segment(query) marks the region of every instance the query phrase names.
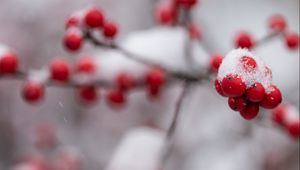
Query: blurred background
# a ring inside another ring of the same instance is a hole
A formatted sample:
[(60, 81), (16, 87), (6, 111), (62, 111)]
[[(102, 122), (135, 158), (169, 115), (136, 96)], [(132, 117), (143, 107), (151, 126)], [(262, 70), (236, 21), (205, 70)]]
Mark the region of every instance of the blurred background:
[[(59, 143), (55, 150), (70, 148), (77, 151), (84, 170), (98, 170), (107, 165), (120, 141), (130, 129), (141, 126), (150, 125), (165, 130), (169, 123), (174, 109), (174, 105), (181, 88), (180, 84), (168, 87), (157, 101), (148, 100), (143, 91), (135, 91), (128, 96), (130, 101), (125, 108), (118, 110), (110, 108), (103, 99), (93, 106), (86, 106), (80, 105), (74, 96), (74, 89), (49, 87), (44, 101), (37, 105), (30, 105), (24, 102), (20, 95), (21, 81), (0, 79), (0, 169), (6, 170), (16, 162), (20, 155), (33, 154), (49, 155), (51, 151), (41, 151), (35, 148), (33, 143), (36, 127), (48, 125), (56, 132)], [(206, 83), (199, 86), (195, 86), (187, 96), (183, 110), (184, 114), (180, 120), (176, 138), (175, 147), (167, 164), (166, 170), (288, 170), (299, 170), (299, 142), (292, 139), (280, 130), (261, 126), (242, 120), (239, 115), (229, 109), (226, 101), (216, 94), (212, 84)], [(117, 41), (127, 42), (139, 35), (138, 43), (150, 44), (154, 46), (165, 46), (159, 42), (161, 36), (170, 36), (169, 46), (176, 47), (180, 44), (173, 40), (179, 33), (166, 34), (159, 32), (153, 19), (153, 11), (158, 1), (152, 0), (53, 0), (49, 1), (33, 0), (0, 0), (0, 43), (10, 47), (19, 55), (22, 70), (41, 69), (52, 59), (57, 56), (62, 56), (71, 61), (83, 54), (90, 54), (96, 56), (104, 56), (107, 52), (112, 58), (114, 54), (93, 47), (87, 44), (79, 54), (70, 54), (63, 49), (62, 42), (65, 20), (69, 15), (75, 11), (94, 5), (104, 10), (107, 16), (118, 23), (120, 27), (120, 34)], [(299, 33), (299, 0), (280, 1), (276, 0), (201, 0), (192, 13), (196, 24), (200, 26), (203, 32), (203, 40), (208, 46), (210, 51), (225, 54), (233, 48), (233, 38), (238, 31), (245, 30), (250, 32), (256, 37), (260, 38), (267, 34), (267, 20), (274, 13), (282, 14), (288, 21), (290, 29)], [(274, 82), (281, 88), (285, 101), (296, 105), (299, 109), (299, 51), (289, 51), (279, 38), (260, 47), (255, 52), (258, 56), (262, 57), (272, 70)], [(174, 53), (173, 48), (168, 48), (151, 54), (152, 47), (146, 47), (138, 49), (141, 53), (167, 56)], [(152, 29), (158, 37), (147, 42)], [(109, 70), (120, 65), (109, 62)], [(170, 60), (162, 59), (168, 64), (173, 62), (170, 55)], [(130, 48), (134, 49), (136, 43), (132, 43)], [(132, 66), (125, 61), (124, 65)], [(106, 65), (104, 60), (101, 65)], [(249, 136), (249, 127), (251, 131)]]

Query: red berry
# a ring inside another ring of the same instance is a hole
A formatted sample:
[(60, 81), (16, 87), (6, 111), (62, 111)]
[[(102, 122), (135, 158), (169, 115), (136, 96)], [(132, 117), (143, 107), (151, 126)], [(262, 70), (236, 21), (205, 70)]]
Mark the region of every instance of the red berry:
[(281, 125), (284, 125), (285, 123), (285, 119), (284, 121), (286, 114), (287, 116), (287, 106), (285, 105), (281, 105), (279, 106), (272, 111), (272, 119), (276, 122)]
[(103, 26), (105, 18), (104, 19), (104, 15), (103, 12), (95, 8), (89, 8), (91, 9), (87, 10), (85, 17), (85, 24), (90, 27), (93, 28), (98, 28)]
[(221, 82), (220, 81), (216, 79), (215, 82), (215, 88), (216, 90), (221, 96), (226, 97), (226, 96), (223, 91), (222, 89)]
[(274, 15), (270, 18), (269, 23), (269, 28), (274, 31), (284, 31), (286, 29), (287, 25), (285, 18), (281, 15), (277, 14), (275, 15)]
[(67, 19), (66, 23), (66, 27), (65, 25), (66, 29), (67, 29), (71, 27), (79, 27), (80, 25), (80, 17), (76, 16), (71, 16)]
[(64, 37), (64, 44), (65, 48), (69, 50), (70, 51), (74, 51), (74, 52), (79, 50), (81, 48), (82, 44), (83, 38), (81, 33), (77, 31), (67, 31), (67, 32)]
[(246, 107), (247, 103), (246, 99), (243, 97), (229, 97), (228, 100), (228, 104), (232, 110), (236, 111), (240, 111), (244, 109)]
[(117, 75), (116, 79), (116, 83), (119, 89), (120, 90), (125, 92), (131, 89), (135, 84), (134, 79), (131, 75), (124, 72), (121, 72), (121, 73)]
[(222, 62), (223, 58), (223, 56), (219, 54), (215, 54), (211, 57), (210, 62), (210, 70), (213, 71), (218, 71), (219, 68)]
[(7, 52), (3, 54), (0, 56), (0, 74), (13, 74), (17, 71), (18, 65), (18, 59), (16, 55), (10, 52)]
[(236, 48), (237, 47), (246, 48), (250, 49), (254, 46), (254, 42), (253, 38), (250, 34), (245, 32), (242, 32), (238, 34), (237, 35), (235, 39)]
[(260, 83), (256, 83), (254, 84), (246, 90), (246, 95), (247, 99), (253, 102), (261, 102), (259, 101), (263, 100), (265, 94), (265, 90), (262, 84)]
[(70, 66), (66, 60), (62, 59), (55, 59), (50, 63), (49, 67), (50, 71), (51, 79), (58, 81), (65, 82), (69, 80), (70, 74)]
[(266, 93), (263, 99), (260, 103), (260, 106), (267, 109), (272, 109), (278, 106), (282, 101), (282, 96), (280, 90), (274, 85), (273, 85), (269, 87), (269, 92), (266, 92)]
[(23, 98), (28, 102), (33, 103), (38, 102), (44, 95), (44, 87), (41, 83), (35, 82), (27, 82), (23, 87), (22, 94)]
[(118, 89), (112, 89), (114, 90), (110, 90), (107, 95), (107, 99), (108, 103), (112, 106), (122, 106), (126, 103), (126, 99), (123, 92)]
[(195, 40), (199, 39), (197, 40), (201, 39), (201, 37), (202, 35), (200, 30), (198, 26), (193, 23), (189, 23), (191, 24), (188, 24), (187, 28), (188, 28), (189, 35), (191, 39)]
[(287, 123), (287, 128), (289, 133), (293, 138), (298, 139), (300, 136), (300, 122), (299, 117), (298, 119), (294, 119), (293, 121), (288, 124)]
[(169, 5), (163, 5), (165, 6), (160, 6), (157, 10), (156, 18), (159, 23), (161, 24), (168, 25), (172, 25), (176, 23), (177, 17), (176, 10), (173, 6)]
[(259, 110), (259, 105), (256, 103), (248, 102), (246, 106), (243, 110), (240, 111), (241, 116), (245, 119), (248, 120), (254, 119), (258, 114)]
[(287, 33), (286, 35), (285, 33), (285, 38), (287, 47), (291, 49), (297, 49), (299, 46), (299, 35), (296, 33)]
[(84, 102), (85, 102), (89, 103), (94, 102), (98, 99), (97, 88), (96, 90), (95, 86), (81, 86), (83, 87), (79, 87), (78, 92), (80, 99)]
[(96, 68), (95, 64), (92, 58), (90, 57), (83, 57), (79, 59), (78, 59), (76, 63), (76, 71), (80, 73), (89, 73), (87, 74), (95, 72)]
[(149, 86), (151, 87), (147, 87), (147, 94), (150, 99), (155, 99), (159, 97), (161, 93), (161, 87), (153, 86)]
[(252, 71), (256, 69), (257, 68), (257, 64), (254, 58), (253, 58), (249, 56), (243, 56), (241, 59), (242, 64), (244, 69), (247, 71)]
[(146, 75), (146, 82), (148, 86), (155, 87), (160, 87), (164, 84), (166, 80), (166, 76), (164, 72), (161, 69), (157, 68), (152, 68)]
[(198, 0), (176, 0), (176, 4), (179, 5), (183, 6), (184, 8), (188, 8), (189, 9), (195, 6), (198, 2)]
[(244, 93), (246, 89), (246, 86), (243, 81), (240, 77), (236, 75), (232, 75), (230, 74), (223, 78), (222, 83), (221, 82), (222, 89), (225, 95), (229, 97), (235, 97), (242, 96)]
[(111, 39), (115, 38), (116, 34), (117, 36), (118, 31), (118, 27), (115, 23), (111, 22), (106, 22), (103, 27), (103, 35), (107, 38), (113, 38)]

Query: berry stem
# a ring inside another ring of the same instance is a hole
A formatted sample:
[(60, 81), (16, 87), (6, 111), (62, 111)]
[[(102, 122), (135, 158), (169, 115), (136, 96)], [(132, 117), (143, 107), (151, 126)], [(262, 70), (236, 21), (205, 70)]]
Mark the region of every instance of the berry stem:
[(273, 39), (284, 34), (283, 33), (282, 31), (274, 31), (266, 35), (255, 43), (254, 48), (257, 48), (269, 42)]

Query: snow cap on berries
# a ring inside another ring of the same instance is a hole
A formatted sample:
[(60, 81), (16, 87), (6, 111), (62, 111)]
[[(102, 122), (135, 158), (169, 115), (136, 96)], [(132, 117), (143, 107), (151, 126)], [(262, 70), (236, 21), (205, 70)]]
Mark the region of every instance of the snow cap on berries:
[(269, 87), (272, 83), (272, 77), (270, 69), (269, 69), (261, 59), (254, 55), (246, 49), (242, 49), (241, 48), (233, 50), (226, 55), (221, 64), (218, 72), (217, 79), (221, 81), (222, 79), (228, 75), (237, 75), (243, 80), (247, 87), (249, 87), (254, 84), (258, 82), (259, 82), (263, 85), (265, 89), (268, 89)]

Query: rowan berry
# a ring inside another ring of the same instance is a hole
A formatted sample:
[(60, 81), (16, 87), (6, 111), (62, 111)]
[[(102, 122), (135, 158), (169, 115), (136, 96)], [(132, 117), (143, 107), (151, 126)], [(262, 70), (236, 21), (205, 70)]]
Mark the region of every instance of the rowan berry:
[(69, 80), (70, 74), (71, 71), (70, 66), (67, 60), (61, 59), (55, 59), (50, 63), (49, 67), (51, 79), (58, 81), (65, 82)]
[(223, 91), (226, 96), (231, 97), (236, 97), (241, 96), (245, 93), (246, 87), (245, 83), (243, 81), (238, 75), (230, 74), (223, 78), (221, 85)]
[(218, 71), (219, 68), (222, 62), (223, 58), (223, 56), (219, 54), (216, 54), (212, 55), (212, 56), (210, 60), (210, 70), (213, 71)]
[(272, 16), (271, 17), (269, 20), (269, 28), (273, 31), (284, 31), (286, 29), (287, 25), (286, 19), (281, 15), (277, 14)]
[(118, 32), (118, 28), (117, 24), (116, 24), (112, 22), (106, 22), (103, 27), (103, 33), (104, 37), (114, 39)]
[(246, 48), (251, 49), (254, 45), (255, 43), (252, 36), (248, 33), (246, 32), (242, 32), (238, 34), (237, 34), (235, 39), (235, 43), (236, 47)]
[(16, 73), (18, 66), (19, 61), (18, 60), (17, 56), (13, 53), (9, 52), (5, 52), (5, 53), (1, 55), (0, 53), (0, 74), (12, 74)]
[(247, 99), (253, 102), (259, 102), (264, 99), (265, 94), (265, 90), (262, 84), (258, 82), (256, 83), (255, 83), (249, 87), (246, 91), (246, 95)]
[(44, 94), (44, 87), (41, 83), (32, 81), (28, 81), (30, 82), (25, 83), (23, 87), (22, 94), (23, 98), (28, 102), (33, 103), (35, 103), (39, 101), (43, 98)]
[(269, 91), (266, 92), (264, 97), (262, 101), (260, 102), (260, 106), (267, 109), (272, 109), (278, 106), (282, 101), (282, 96), (280, 91), (275, 85), (272, 85), (269, 87)]
[(243, 97), (229, 97), (228, 100), (228, 104), (232, 110), (236, 111), (240, 111), (244, 109), (246, 107), (247, 103), (246, 99), (244, 98), (246, 97), (241, 96)]
[(240, 111), (241, 116), (245, 119), (248, 120), (254, 119), (258, 114), (259, 110), (259, 106), (258, 103), (256, 103), (248, 102), (246, 106), (243, 110)]
[(102, 11), (98, 9), (93, 7), (93, 8), (88, 9), (86, 12), (84, 19), (86, 25), (91, 28), (99, 28), (103, 26), (105, 19), (104, 15)]
[(79, 50), (82, 46), (83, 40), (82, 33), (78, 30), (74, 30), (76, 31), (67, 31), (64, 37), (64, 42), (63, 40), (65, 48), (69, 50), (70, 51), (75, 52)]

